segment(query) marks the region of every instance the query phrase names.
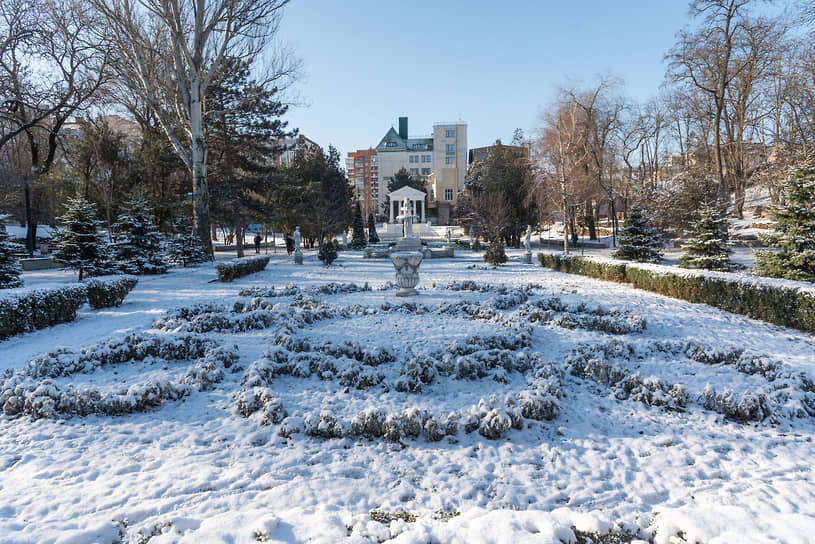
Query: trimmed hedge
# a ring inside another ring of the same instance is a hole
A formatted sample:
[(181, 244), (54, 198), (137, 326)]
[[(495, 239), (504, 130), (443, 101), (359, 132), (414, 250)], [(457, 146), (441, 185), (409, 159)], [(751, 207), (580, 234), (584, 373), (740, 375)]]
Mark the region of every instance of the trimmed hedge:
[(86, 286), (81, 283), (64, 287), (52, 289), (38, 289), (18, 294), (10, 294), (0, 299), (0, 339), (4, 339), (14, 335), (48, 327), (57, 324), (76, 320), (77, 311), (85, 302), (87, 298)]
[(234, 280), (262, 270), (266, 267), (270, 259), (268, 256), (258, 256), (248, 258), (236, 259), (215, 265), (218, 276), (218, 281), (225, 282), (230, 282)]
[(137, 278), (129, 276), (118, 276), (114, 277), (97, 277), (84, 281), (87, 291), (87, 299), (89, 304), (92, 309), (98, 309), (114, 307), (121, 305), (127, 295), (135, 286), (138, 282)]
[(558, 271), (583, 275), (599, 279), (631, 284), (637, 288), (695, 303), (704, 303), (723, 310), (780, 325), (815, 333), (815, 295), (790, 287), (742, 281), (721, 276), (674, 273), (668, 270), (658, 272), (622, 263), (604, 263), (576, 256), (538, 253), (538, 259), (542, 266)]

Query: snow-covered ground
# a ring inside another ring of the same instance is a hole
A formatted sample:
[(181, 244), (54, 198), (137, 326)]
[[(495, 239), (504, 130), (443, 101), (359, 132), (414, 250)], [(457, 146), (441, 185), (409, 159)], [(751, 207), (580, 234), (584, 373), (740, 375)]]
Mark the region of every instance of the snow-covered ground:
[[(610, 530), (660, 542), (810, 542), (815, 531), (814, 412), (815, 339), (811, 335), (614, 284), (522, 264), (520, 252), (511, 250), (509, 264), (497, 269), (485, 266), (481, 255), (459, 250), (456, 257), (422, 262), (418, 296), (407, 300), (395, 297), (393, 265), (387, 260), (365, 260), (356, 252), (342, 252), (334, 266), (324, 269), (310, 251), (300, 267), (281, 254), (273, 255), (267, 270), (228, 284), (216, 283), (213, 265), (173, 270), (165, 276), (144, 277), (120, 308), (80, 311), (78, 321), (0, 341), (0, 370), (9, 369), (2, 382), (19, 386), (18, 397), (36, 401), (32, 386), (84, 405), (91, 415), (69, 416), (56, 405), (51, 418), (0, 415), (0, 542), (384, 542), (574, 542), (575, 532), (604, 534)], [(197, 337), (238, 355), (238, 364), (206, 367), (206, 357), (177, 360), (142, 355), (118, 363), (106, 356), (130, 333), (169, 346)], [(142, 410), (135, 396), (153, 383), (182, 398)], [(28, 287), (72, 281), (70, 272), (48, 271), (24, 274)], [(105, 399), (118, 395), (137, 404), (129, 415), (110, 415)], [(58, 357), (42, 358), (59, 347), (66, 347)], [(95, 345), (91, 354), (70, 350)]]

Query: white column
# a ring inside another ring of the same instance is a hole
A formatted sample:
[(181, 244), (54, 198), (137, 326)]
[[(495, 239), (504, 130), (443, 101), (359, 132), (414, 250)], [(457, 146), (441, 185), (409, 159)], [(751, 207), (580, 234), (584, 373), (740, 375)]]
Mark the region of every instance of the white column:
[(393, 199), (389, 200), (389, 206), (388, 223), (392, 223), (394, 221), (392, 220), (393, 214), (392, 216), (393, 208)]
[(425, 203), (423, 199), (422, 201), (418, 201), (421, 203), (421, 222), (424, 223), (425, 223)]

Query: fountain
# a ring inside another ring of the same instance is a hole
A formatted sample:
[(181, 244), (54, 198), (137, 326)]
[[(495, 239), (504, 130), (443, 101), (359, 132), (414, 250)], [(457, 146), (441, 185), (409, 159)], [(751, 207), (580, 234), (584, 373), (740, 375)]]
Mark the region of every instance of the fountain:
[(419, 280), (418, 270), (424, 256), (421, 250), (421, 243), (419, 239), (413, 236), (412, 229), (413, 220), (417, 218), (412, 212), (409, 201), (405, 199), (401, 206), (401, 214), (395, 219), (403, 221), (403, 237), (399, 240), (390, 256), (396, 270), (396, 282), (400, 288), (396, 296), (413, 296), (419, 293), (414, 289)]

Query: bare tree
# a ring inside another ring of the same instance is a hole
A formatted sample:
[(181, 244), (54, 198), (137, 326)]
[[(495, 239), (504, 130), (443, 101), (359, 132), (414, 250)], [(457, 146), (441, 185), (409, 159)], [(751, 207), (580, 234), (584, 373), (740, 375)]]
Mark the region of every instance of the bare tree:
[(713, 130), (715, 158), (718, 177), (722, 191), (725, 186), (724, 165), (721, 141), (721, 126), (725, 108), (727, 87), (747, 65), (746, 61), (738, 62), (734, 60), (734, 50), (743, 26), (743, 15), (748, 5), (757, 0), (694, 0), (690, 6), (690, 15), (702, 18), (702, 25), (696, 32), (684, 28), (679, 32), (677, 43), (665, 57), (669, 62), (669, 74), (673, 81), (690, 81), (698, 89), (707, 95), (712, 103), (714, 115)]
[(110, 57), (109, 50), (92, 39), (91, 29), (100, 25), (88, 12), (87, 5), (81, 0), (54, 2), (42, 0), (11, 0), (0, 4), (0, 118), (0, 149), (19, 137), (27, 141), (30, 169), (26, 172), (22, 181), (27, 232), (27, 248), (31, 253), (35, 247), (38, 217), (36, 188), (51, 169), (57, 156), (61, 129), (70, 117), (85, 108), (109, 79), (108, 65)]
[(551, 209), (552, 205), (559, 210), (563, 221), (563, 251), (569, 252), (569, 228), (574, 234), (574, 204), (581, 199), (585, 191), (585, 177), (582, 171), (587, 157), (586, 148), (583, 142), (584, 132), (581, 128), (582, 112), (575, 102), (561, 97), (543, 117), (537, 141), (538, 152), (536, 156), (538, 161), (538, 171), (527, 191), (531, 199), (535, 201), (540, 211)]
[[(264, 52), (277, 32), (283, 8), (290, 0), (89, 0), (106, 19), (119, 56), (119, 72), (133, 82), (129, 89), (146, 101), (178, 154), (192, 174), (194, 222), (196, 233), (212, 255), (207, 176), (207, 143), (205, 137), (205, 90), (225, 57), (229, 56), (253, 62)], [(270, 77), (283, 79), (293, 74), (298, 66), (284, 55), (270, 60)]]

